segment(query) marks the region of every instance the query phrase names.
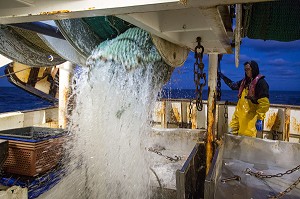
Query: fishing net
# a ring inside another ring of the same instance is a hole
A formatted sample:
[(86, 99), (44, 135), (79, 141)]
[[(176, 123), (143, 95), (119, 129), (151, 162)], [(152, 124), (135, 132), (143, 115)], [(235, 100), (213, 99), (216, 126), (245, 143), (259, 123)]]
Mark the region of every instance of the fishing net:
[[(163, 60), (152, 41), (150, 34), (143, 30), (139, 28), (131, 28), (122, 34), (112, 40), (108, 40), (103, 42), (95, 49), (96, 53), (94, 51), (93, 56), (88, 58), (87, 65), (90, 66), (94, 66), (98, 60), (115, 62), (120, 64), (124, 66), (128, 71), (132, 70), (138, 67), (145, 67), (149, 64), (161, 65), (161, 70), (169, 67)], [(153, 68), (159, 68), (158, 66)], [(166, 81), (167, 79), (170, 77), (166, 77)]]
[(95, 17), (83, 18), (83, 21), (87, 23), (94, 32), (103, 40), (110, 39), (114, 38), (124, 32), (128, 29), (132, 27), (134, 27), (135, 26), (121, 19), (114, 16), (98, 16), (100, 17)]
[[(66, 61), (52, 51), (47, 48), (43, 42), (39, 40), (39, 41), (35, 40), (37, 37), (36, 33), (31, 32), (24, 30), (21, 32), (26, 32), (26, 36), (25, 34), (21, 36), (20, 32), (13, 28), (4, 25), (0, 25), (0, 53), (9, 58), (10, 59), (15, 60), (21, 63), (26, 65), (39, 67), (44, 66), (53, 66), (58, 65)], [(31, 35), (31, 37), (28, 36)]]
[(286, 42), (300, 39), (300, 19), (299, 15), (300, 5), (300, 1), (290, 0), (279, 0), (281, 1), (265, 2), (252, 4), (252, 6), (247, 6), (246, 13), (244, 17), (244, 21), (247, 24), (243, 26), (246, 27), (246, 36), (253, 39), (273, 40), (282, 41)]

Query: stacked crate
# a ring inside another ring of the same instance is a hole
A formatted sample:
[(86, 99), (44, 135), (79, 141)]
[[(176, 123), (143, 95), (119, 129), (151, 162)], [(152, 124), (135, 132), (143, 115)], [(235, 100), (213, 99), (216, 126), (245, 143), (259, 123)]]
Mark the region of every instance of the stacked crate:
[(64, 138), (63, 134), (67, 133), (63, 129), (59, 129), (36, 127), (27, 127), (23, 128), (13, 129), (8, 130), (0, 131), (0, 139), (4, 139), (8, 140), (9, 147), (8, 156), (4, 164), (3, 169), (6, 172), (22, 175), (29, 176), (34, 176), (44, 172), (56, 166), (61, 157), (62, 153), (62, 146)]

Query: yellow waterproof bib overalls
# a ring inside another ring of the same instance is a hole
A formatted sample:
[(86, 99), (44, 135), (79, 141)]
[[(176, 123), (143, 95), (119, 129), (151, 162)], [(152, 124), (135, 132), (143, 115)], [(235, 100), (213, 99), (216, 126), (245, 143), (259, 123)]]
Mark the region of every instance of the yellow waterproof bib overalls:
[(230, 126), (233, 131), (234, 132), (238, 132), (238, 135), (250, 136), (251, 137), (256, 137), (257, 130), (256, 129), (255, 124), (258, 119), (260, 120), (264, 120), (265, 116), (265, 114), (268, 110), (270, 105), (269, 100), (267, 97), (261, 98), (257, 100), (258, 104), (254, 104), (251, 100), (245, 98), (248, 94), (248, 88), (244, 88), (242, 92), (241, 98), (239, 99), (234, 113), (232, 119), (230, 123)]

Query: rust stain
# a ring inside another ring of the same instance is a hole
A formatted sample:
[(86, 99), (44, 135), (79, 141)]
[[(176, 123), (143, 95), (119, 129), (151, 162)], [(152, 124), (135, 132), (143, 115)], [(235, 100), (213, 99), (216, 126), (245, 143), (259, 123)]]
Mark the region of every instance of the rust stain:
[(274, 112), (276, 113), (273, 113), (269, 116), (267, 122), (266, 120), (266, 124), (267, 128), (272, 129), (270, 130), (278, 131), (280, 126), (281, 121), (279, 116), (278, 113), (279, 112)]
[(40, 13), (40, 15), (52, 15), (56, 14), (67, 13), (72, 12), (68, 10), (57, 10), (57, 11), (43, 12)]
[[(215, 119), (214, 114), (215, 116), (216, 100), (216, 95), (214, 91), (212, 100), (209, 100), (212, 98), (209, 98), (208, 105), (207, 117), (208, 121), (207, 126), (207, 131), (206, 150), (206, 174), (207, 174), (210, 168), (212, 159), (213, 157), (213, 148), (212, 144), (214, 139), (213, 132)], [(210, 88), (209, 89), (210, 91)]]
[(296, 134), (300, 134), (300, 123), (297, 123), (297, 119), (294, 117), (292, 117), (291, 125), (294, 131), (298, 133)]
[(158, 110), (154, 113), (156, 113), (156, 117), (159, 118), (164, 114), (164, 110), (162, 108)]
[(273, 113), (268, 117), (268, 121), (267, 119), (266, 124), (267, 128), (271, 129), (274, 124), (277, 117), (277, 113)]
[(172, 110), (171, 116), (172, 120), (173, 121), (180, 122), (180, 114), (177, 107), (173, 107)]
[(196, 129), (197, 127), (197, 122), (196, 124), (197, 116), (196, 106), (197, 105), (193, 104), (191, 117), (192, 129)]
[(285, 129), (284, 135), (284, 139), (285, 141), (289, 141), (290, 131), (290, 109), (287, 108), (285, 111), (285, 124), (284, 129), (285, 127), (284, 131)]
[(55, 121), (51, 118), (47, 118), (46, 121), (46, 123), (54, 122)]

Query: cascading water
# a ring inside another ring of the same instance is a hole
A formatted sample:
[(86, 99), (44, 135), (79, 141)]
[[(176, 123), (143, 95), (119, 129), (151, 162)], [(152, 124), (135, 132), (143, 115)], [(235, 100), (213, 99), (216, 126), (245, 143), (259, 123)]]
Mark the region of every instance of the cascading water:
[(85, 69), (76, 81), (75, 96), (75, 104), (70, 117), (70, 131), (74, 136), (72, 147), (70, 167), (75, 166), (81, 177), (74, 179), (73, 186), (84, 184), (84, 189), (77, 190), (81, 198), (103, 198), (142, 199), (151, 197), (150, 178), (151, 173), (147, 157), (149, 153), (146, 148), (147, 135), (150, 130), (150, 116), (159, 91), (164, 83), (169, 79), (172, 69), (164, 63), (155, 48), (148, 33), (138, 28), (133, 28), (112, 40), (101, 43), (89, 58), (87, 62), (89, 69)]

